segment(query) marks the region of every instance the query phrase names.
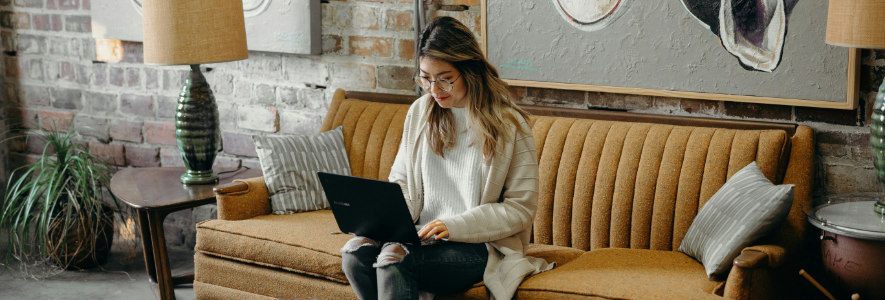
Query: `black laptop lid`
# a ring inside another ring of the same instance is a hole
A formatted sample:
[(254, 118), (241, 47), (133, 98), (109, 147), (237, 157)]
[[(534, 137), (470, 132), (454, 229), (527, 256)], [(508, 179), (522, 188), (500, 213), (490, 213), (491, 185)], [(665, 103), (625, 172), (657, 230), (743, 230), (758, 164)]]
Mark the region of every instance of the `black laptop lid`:
[(414, 245), (420, 245), (420, 241), (403, 196), (400, 186), (396, 183), (357, 177), (318, 172), (317, 174), (340, 230), (344, 232), (366, 237), (382, 242), (397, 242)]

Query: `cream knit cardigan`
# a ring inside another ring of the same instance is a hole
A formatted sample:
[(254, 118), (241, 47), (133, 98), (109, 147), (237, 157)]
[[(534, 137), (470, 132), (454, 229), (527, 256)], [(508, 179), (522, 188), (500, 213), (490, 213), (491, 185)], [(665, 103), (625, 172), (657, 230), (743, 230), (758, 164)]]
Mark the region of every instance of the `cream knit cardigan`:
[[(511, 140), (498, 139), (496, 154), (491, 160), (483, 162), (482, 169), (485, 179), (480, 196), (480, 205), (470, 209), (459, 215), (441, 219), (449, 229), (449, 241), (473, 243), (486, 243), (489, 256), (483, 279), (492, 299), (512, 299), (520, 283), (527, 276), (551, 269), (553, 265), (540, 258), (526, 256), (538, 199), (538, 169), (537, 152), (529, 125), (518, 113), (512, 112), (520, 121), (520, 125), (529, 133), (523, 133), (514, 126), (506, 127)], [(412, 104), (406, 117), (400, 146), (388, 179), (401, 185), (413, 221), (417, 221), (423, 207), (421, 163), (416, 144), (421, 141), (426, 127), (425, 106), (434, 104), (429, 95), (424, 95)]]

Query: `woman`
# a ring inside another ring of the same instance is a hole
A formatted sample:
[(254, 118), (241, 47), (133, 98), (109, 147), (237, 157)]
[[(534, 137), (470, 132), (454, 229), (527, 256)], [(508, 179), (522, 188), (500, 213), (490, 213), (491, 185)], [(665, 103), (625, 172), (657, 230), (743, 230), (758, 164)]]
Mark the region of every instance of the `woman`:
[(554, 267), (543, 260), (525, 256), (537, 204), (538, 190), (537, 155), (526, 113), (512, 102), (507, 86), (498, 76), (497, 71), (483, 56), (475, 39), (467, 27), (451, 17), (441, 17), (426, 26), (418, 42), (419, 71), (415, 81), (428, 93), (413, 103), (407, 115), (400, 147), (388, 180), (400, 183), (423, 246), (419, 247), (394, 243), (383, 244), (361, 236), (352, 239), (342, 248), (344, 272), (360, 299), (417, 299), (419, 291), (440, 294), (460, 293), (482, 280), (494, 299), (510, 299), (524, 277)]

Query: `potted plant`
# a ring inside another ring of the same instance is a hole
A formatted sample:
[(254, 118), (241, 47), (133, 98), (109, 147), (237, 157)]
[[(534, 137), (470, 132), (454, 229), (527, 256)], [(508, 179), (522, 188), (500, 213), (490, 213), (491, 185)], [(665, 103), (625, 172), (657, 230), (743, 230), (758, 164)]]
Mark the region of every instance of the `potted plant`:
[(6, 255), (22, 262), (50, 261), (65, 269), (81, 269), (103, 264), (109, 253), (113, 238), (113, 205), (118, 207), (117, 200), (103, 190), (108, 186), (113, 169), (107, 162), (89, 153), (86, 145), (74, 141), (78, 134), (72, 129), (62, 131), (54, 126), (46, 130), (32, 130), (6, 138), (1, 142), (7, 142), (14, 139), (38, 139), (45, 142), (41, 156), (34, 162), (17, 168), (11, 173), (0, 208), (0, 228), (7, 230), (9, 242)]

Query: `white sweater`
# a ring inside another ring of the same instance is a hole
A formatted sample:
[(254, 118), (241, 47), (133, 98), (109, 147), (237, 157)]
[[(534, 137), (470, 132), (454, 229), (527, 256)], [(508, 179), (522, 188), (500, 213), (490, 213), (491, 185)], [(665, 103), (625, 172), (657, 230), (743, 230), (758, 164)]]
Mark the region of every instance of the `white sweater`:
[[(510, 112), (519, 120), (519, 124), (508, 124), (506, 131), (511, 138), (497, 140), (496, 155), (490, 160), (484, 160), (480, 168), (484, 178), (480, 194), (480, 205), (454, 216), (439, 218), (449, 228), (449, 241), (475, 243), (487, 243), (489, 258), (484, 274), (483, 281), (493, 299), (511, 299), (519, 285), (526, 276), (548, 270), (554, 266), (541, 259), (525, 256), (531, 236), (531, 230), (538, 200), (538, 168), (537, 153), (530, 126), (517, 112)], [(423, 175), (421, 169), (422, 157), (419, 153), (417, 145), (423, 138), (426, 127), (425, 109), (427, 105), (435, 105), (428, 94), (413, 102), (405, 119), (402, 139), (388, 179), (401, 185), (413, 221), (417, 221), (424, 206)], [(519, 132), (518, 127), (524, 128), (528, 133)]]
[(479, 205), (480, 191), (482, 183), (482, 173), (479, 167), (482, 162), (482, 151), (473, 141), (474, 133), (469, 129), (466, 108), (450, 108), (454, 116), (455, 129), (457, 136), (453, 147), (444, 151), (445, 157), (440, 156), (432, 151), (426, 139), (418, 145), (419, 151), (423, 157), (423, 162), (421, 166), (423, 176), (424, 206), (415, 228), (420, 229), (424, 225), (436, 219), (451, 217), (462, 213), (475, 206)]

